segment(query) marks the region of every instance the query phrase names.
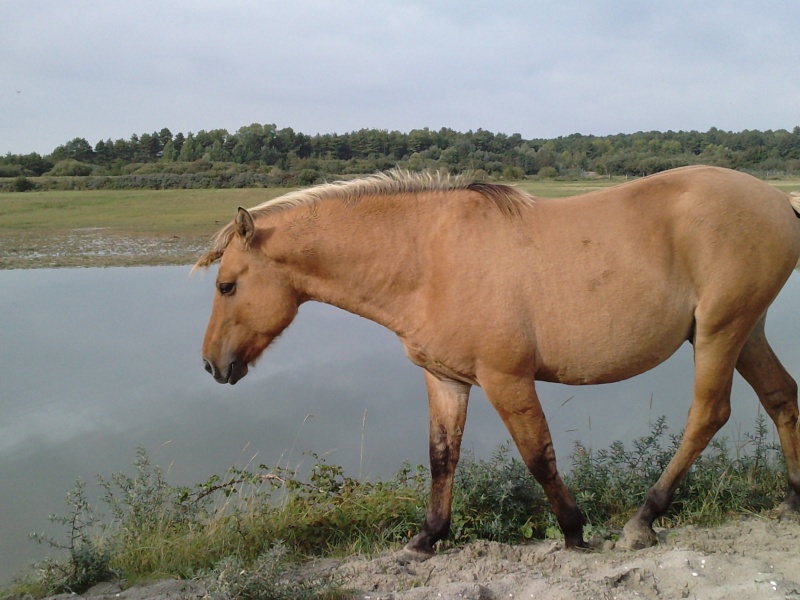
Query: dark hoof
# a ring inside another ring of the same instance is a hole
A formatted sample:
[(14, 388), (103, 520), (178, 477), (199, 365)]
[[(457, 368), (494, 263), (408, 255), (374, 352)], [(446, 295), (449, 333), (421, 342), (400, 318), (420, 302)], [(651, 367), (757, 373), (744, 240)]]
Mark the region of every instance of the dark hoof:
[(622, 536), (615, 547), (628, 550), (639, 550), (657, 545), (658, 539), (652, 527), (644, 524), (637, 520), (631, 520), (624, 526)]
[(785, 520), (800, 521), (800, 503), (796, 501), (798, 497), (793, 497), (792, 501), (788, 500), (781, 503), (778, 508), (777, 514), (778, 520)]
[(583, 551), (590, 550), (590, 545), (581, 538), (572, 540), (565, 538), (565, 549), (572, 551)]
[(403, 553), (408, 555), (412, 561), (423, 561), (435, 555), (434, 545), (437, 539), (432, 535), (424, 530), (413, 537), (403, 549)]
[(586, 541), (581, 547), (575, 549), (583, 552), (592, 553), (598, 553), (613, 550), (615, 543), (609, 540), (605, 540), (599, 537), (597, 537)]
[(434, 549), (422, 549), (412, 546), (411, 542), (395, 555), (395, 560), (400, 564), (406, 564), (416, 562), (423, 562), (429, 559), (435, 555)]

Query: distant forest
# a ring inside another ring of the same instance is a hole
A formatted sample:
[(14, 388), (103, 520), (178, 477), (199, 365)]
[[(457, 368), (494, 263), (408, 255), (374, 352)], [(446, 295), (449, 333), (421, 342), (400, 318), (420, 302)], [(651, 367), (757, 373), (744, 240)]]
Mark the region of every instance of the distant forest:
[(131, 139), (99, 140), (93, 147), (85, 138), (76, 138), (54, 149), (49, 155), (32, 154), (0, 156), (0, 190), (58, 189), (244, 187), (309, 185), (317, 182), (400, 167), (411, 170), (471, 171), (479, 178), (515, 180), (530, 177), (641, 176), (688, 164), (710, 164), (774, 176), (800, 172), (800, 126), (792, 130), (728, 132), (713, 128), (706, 132), (643, 132), (603, 136), (574, 134), (553, 139), (525, 139), (519, 134), (493, 133), (482, 129), (462, 133), (446, 128), (435, 131), (425, 128), (404, 133), (377, 129), (365, 129), (349, 133), (308, 135), (271, 124), (254, 124), (230, 133), (223, 129), (173, 134), (167, 127), (158, 132), (131, 135)]

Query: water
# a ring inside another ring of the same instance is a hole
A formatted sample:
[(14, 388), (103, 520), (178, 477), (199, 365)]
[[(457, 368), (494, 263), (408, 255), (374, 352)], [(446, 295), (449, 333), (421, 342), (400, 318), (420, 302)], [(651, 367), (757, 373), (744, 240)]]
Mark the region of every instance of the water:
[[(326, 305), (304, 304), (296, 321), (237, 386), (220, 386), (201, 368), (200, 349), (213, 293), (213, 272), (190, 278), (187, 266), (148, 268), (0, 271), (0, 536), (0, 582), (6, 582), (13, 572), (50, 551), (27, 540), (27, 532), (44, 530), (61, 537), (65, 532), (47, 522), (47, 514), (65, 512), (64, 497), (78, 476), (92, 483), (96, 475), (129, 469), (137, 446), (145, 446), (153, 461), (167, 470), (172, 483), (190, 485), (249, 462), (296, 467), (309, 463), (308, 452), (324, 453), (329, 461), (343, 466), (351, 476), (390, 478), (405, 460), (417, 465), (427, 463), (427, 404), (421, 371), (409, 363), (396, 336), (372, 323)], [(647, 374), (622, 383), (581, 388), (540, 384), (539, 391), (554, 434), (557, 454), (564, 466), (575, 439), (599, 449), (618, 439), (628, 441), (649, 432), (648, 422), (666, 414), (672, 432), (682, 429), (691, 397), (691, 349), (687, 345), (665, 364)], [(793, 307), (800, 296), (800, 278), (794, 276), (772, 309), (768, 330), (776, 351), (795, 377), (800, 376), (800, 351), (797, 346), (800, 322)], [(484, 458), (509, 436), (479, 389), (473, 392), (463, 446)], [(733, 415), (723, 434), (735, 440), (752, 428), (759, 410), (753, 392), (737, 377), (734, 387)]]

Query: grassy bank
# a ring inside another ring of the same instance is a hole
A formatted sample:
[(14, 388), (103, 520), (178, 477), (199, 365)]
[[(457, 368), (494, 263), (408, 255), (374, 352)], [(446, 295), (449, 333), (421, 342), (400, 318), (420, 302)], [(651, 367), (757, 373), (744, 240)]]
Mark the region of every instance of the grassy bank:
[[(316, 456), (310, 474), (303, 479), (288, 469), (265, 467), (235, 469), (191, 487), (173, 487), (143, 449), (139, 449), (132, 474), (122, 472), (98, 479), (104, 493), (99, 506), (90, 504), (80, 481), (67, 497), (67, 512), (49, 517), (56, 534), (33, 536), (59, 550), (59, 560), (49, 559), (19, 577), (13, 592), (39, 596), (62, 592), (80, 592), (99, 580), (123, 578), (130, 582), (153, 577), (175, 577), (199, 580), (208, 590), (225, 590), (226, 597), (267, 597), (342, 597), (337, 583), (303, 576), (300, 565), (310, 558), (377, 552), (405, 544), (423, 520), (429, 482), (427, 468), (405, 466), (391, 481), (363, 483), (345, 475), (341, 469)], [(775, 507), (783, 497), (785, 473), (778, 449), (768, 441), (768, 425), (762, 417), (756, 424), (755, 433), (734, 444), (724, 440), (716, 441), (700, 458), (681, 487), (668, 515), (657, 524), (668, 527), (689, 523), (716, 524), (735, 514), (758, 512)], [(503, 445), (486, 461), (466, 454), (457, 472), (452, 533), (444, 548), (480, 539), (517, 543), (561, 535), (541, 490), (510, 448)], [(651, 433), (627, 446), (618, 442), (598, 452), (577, 444), (572, 455), (573, 468), (564, 478), (589, 521), (586, 536), (613, 539), (625, 521), (631, 516), (674, 452), (679, 436), (668, 434), (662, 418), (651, 425)]]
[(7, 193), (0, 195), (0, 268), (23, 268), (77, 266), (108, 266), (190, 264), (206, 246), (211, 235), (223, 224), (231, 219), (238, 205), (250, 206), (281, 194), (287, 190), (274, 189), (127, 191), (70, 191)]

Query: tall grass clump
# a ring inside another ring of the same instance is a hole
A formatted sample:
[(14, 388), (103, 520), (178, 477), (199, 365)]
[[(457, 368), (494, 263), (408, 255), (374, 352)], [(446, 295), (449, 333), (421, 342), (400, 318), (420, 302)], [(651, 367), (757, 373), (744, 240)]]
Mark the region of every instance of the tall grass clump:
[[(307, 477), (301, 479), (296, 472), (283, 468), (230, 469), (225, 477), (214, 476), (192, 488), (169, 485), (161, 468), (152, 464), (146, 451), (139, 447), (132, 475), (121, 472), (97, 479), (102, 492), (99, 508), (89, 504), (82, 481), (68, 496), (69, 513), (64, 516), (51, 516), (50, 521), (68, 527), (66, 542), (37, 533), (32, 537), (70, 556), (63, 560), (46, 559), (27, 574), (24, 589), (36, 595), (78, 593), (103, 580), (118, 578), (129, 580), (168, 576), (198, 578), (231, 597), (248, 597), (247, 589), (269, 579), (276, 584), (269, 597), (309, 597), (313, 593), (328, 597), (335, 593), (321, 583), (312, 585), (302, 581), (281, 581), (279, 575), (291, 565), (315, 556), (342, 556), (354, 553), (367, 553), (406, 541), (424, 517), (427, 476), (425, 469), (405, 466), (391, 481), (374, 483), (360, 482), (344, 475), (342, 467), (329, 464), (317, 454)], [(98, 514), (103, 506), (108, 514)]]

